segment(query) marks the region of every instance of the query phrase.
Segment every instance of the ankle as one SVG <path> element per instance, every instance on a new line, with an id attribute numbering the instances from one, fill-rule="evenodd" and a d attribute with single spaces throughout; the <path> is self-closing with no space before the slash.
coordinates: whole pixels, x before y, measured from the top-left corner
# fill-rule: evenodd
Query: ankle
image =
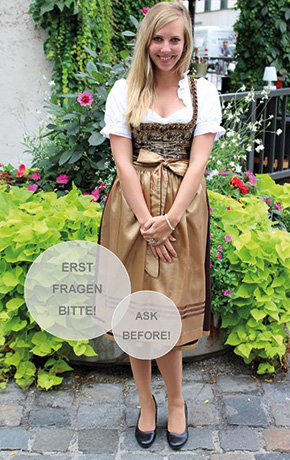
<path id="1" fill-rule="evenodd" d="M 148 394 L 150 395 L 145 395 L 139 396 L 139 405 L 145 407 L 152 404 L 153 403 L 154 405 L 154 401 L 152 395 L 153 394 Z"/>
<path id="2" fill-rule="evenodd" d="M 184 403 L 184 399 L 182 395 L 178 396 L 170 397 L 168 397 L 168 406 L 176 406 L 183 407 Z"/>

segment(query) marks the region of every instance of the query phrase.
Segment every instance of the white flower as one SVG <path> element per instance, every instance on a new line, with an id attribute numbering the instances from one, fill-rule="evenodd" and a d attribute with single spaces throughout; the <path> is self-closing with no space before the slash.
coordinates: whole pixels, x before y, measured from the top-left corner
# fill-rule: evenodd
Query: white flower
<path id="1" fill-rule="evenodd" d="M 243 170 L 242 169 L 240 165 L 237 165 L 236 168 L 235 167 L 237 173 L 239 173 Z"/>
<path id="2" fill-rule="evenodd" d="M 264 146 L 263 145 L 259 145 L 254 149 L 258 152 L 264 150 Z"/>
<path id="3" fill-rule="evenodd" d="M 231 113 L 229 113 L 227 117 L 229 120 L 233 118 L 235 116 Z"/>
<path id="4" fill-rule="evenodd" d="M 258 144 L 261 144 L 262 142 L 262 140 L 260 139 L 255 139 L 254 142 Z"/>
<path id="5" fill-rule="evenodd" d="M 221 144 L 221 148 L 224 148 L 225 147 L 225 143 L 224 142 Z"/>
<path id="6" fill-rule="evenodd" d="M 232 138 L 232 143 L 235 144 L 237 143 L 237 139 L 235 137 L 233 140 Z"/>
<path id="7" fill-rule="evenodd" d="M 221 161 L 219 160 L 217 160 L 217 165 L 220 165 L 221 163 Z"/>
<path id="8" fill-rule="evenodd" d="M 52 79 L 49 83 L 49 86 L 55 86 L 55 83 Z"/>
<path id="9" fill-rule="evenodd" d="M 235 163 L 233 162 L 228 163 L 231 165 L 229 166 L 235 167 Z"/>
<path id="10" fill-rule="evenodd" d="M 252 150 L 252 146 L 249 145 L 246 149 L 247 151 L 251 152 Z"/>
<path id="11" fill-rule="evenodd" d="M 246 87 L 244 84 L 243 84 L 241 88 L 240 87 L 241 91 L 245 91 Z"/>
<path id="12" fill-rule="evenodd" d="M 283 131 L 279 128 L 276 132 L 277 135 L 279 136 Z"/>
<path id="13" fill-rule="evenodd" d="M 43 73 L 43 79 L 46 80 L 48 79 L 46 77 Z"/>

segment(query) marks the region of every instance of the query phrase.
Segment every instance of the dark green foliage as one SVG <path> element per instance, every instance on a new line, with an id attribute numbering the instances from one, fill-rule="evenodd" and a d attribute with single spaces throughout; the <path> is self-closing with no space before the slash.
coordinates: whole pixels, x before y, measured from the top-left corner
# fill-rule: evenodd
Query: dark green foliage
<path id="1" fill-rule="evenodd" d="M 290 64 L 290 4 L 289 0 L 251 0 L 237 0 L 236 8 L 240 10 L 240 15 L 234 26 L 234 30 L 238 34 L 235 58 L 237 65 L 232 77 L 232 92 L 236 91 L 239 87 L 245 84 L 247 88 L 254 87 L 255 89 L 263 87 L 265 83 L 262 79 L 265 66 L 275 66 L 280 77 L 287 72 L 283 84 L 284 88 L 290 85 L 290 76 L 289 72 Z"/>

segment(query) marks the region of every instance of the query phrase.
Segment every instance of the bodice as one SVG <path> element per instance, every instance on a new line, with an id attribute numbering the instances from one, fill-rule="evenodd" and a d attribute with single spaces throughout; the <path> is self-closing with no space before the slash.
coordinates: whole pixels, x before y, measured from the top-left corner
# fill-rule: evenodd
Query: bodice
<path id="1" fill-rule="evenodd" d="M 131 126 L 133 149 L 133 156 L 137 159 L 140 149 L 145 149 L 156 153 L 166 158 L 178 158 L 182 159 L 189 158 L 191 145 L 197 118 L 197 97 L 196 82 L 194 77 L 190 76 L 190 89 L 193 108 L 193 115 L 191 120 L 187 123 L 170 123 L 164 124 L 156 122 L 152 123 L 140 123 L 138 128 Z"/>

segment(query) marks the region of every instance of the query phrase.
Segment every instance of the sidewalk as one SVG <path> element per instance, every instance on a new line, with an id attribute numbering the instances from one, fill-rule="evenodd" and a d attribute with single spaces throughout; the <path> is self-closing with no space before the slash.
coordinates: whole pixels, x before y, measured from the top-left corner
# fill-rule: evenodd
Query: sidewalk
<path id="1" fill-rule="evenodd" d="M 267 381 L 266 377 L 252 378 L 250 366 L 246 366 L 240 358 L 228 350 L 225 354 L 198 361 L 183 362 L 183 395 L 188 404 L 189 418 L 189 440 L 181 450 L 175 451 L 170 448 L 166 439 L 167 405 L 164 383 L 156 366 L 152 367 L 152 390 L 158 403 L 158 420 L 157 437 L 150 449 L 143 449 L 137 444 L 134 433 L 138 412 L 138 396 L 129 366 L 104 367 L 92 368 L 78 367 L 64 379 L 63 389 L 56 389 L 45 392 L 32 387 L 24 393 L 13 381 L 5 390 L 0 390 L 0 459 L 31 460 L 115 460 L 191 460 L 290 460 L 290 373 L 280 372 L 275 379 Z"/>

